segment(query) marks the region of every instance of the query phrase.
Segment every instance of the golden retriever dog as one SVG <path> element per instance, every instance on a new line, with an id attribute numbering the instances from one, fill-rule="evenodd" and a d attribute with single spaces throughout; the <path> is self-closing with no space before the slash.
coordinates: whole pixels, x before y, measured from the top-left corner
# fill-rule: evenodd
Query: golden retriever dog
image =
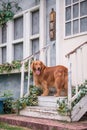
<path id="1" fill-rule="evenodd" d="M 47 96 L 49 93 L 49 88 L 51 87 L 55 87 L 56 91 L 56 94 L 53 96 L 60 96 L 61 92 L 61 91 L 65 89 L 66 95 L 67 95 L 68 79 L 68 69 L 65 67 L 61 65 L 56 66 L 52 67 L 48 67 L 45 65 L 44 65 L 42 61 L 36 60 L 38 61 L 33 61 L 31 64 L 31 68 L 33 72 L 35 86 L 40 87 L 43 89 L 43 93 L 42 96 Z"/>

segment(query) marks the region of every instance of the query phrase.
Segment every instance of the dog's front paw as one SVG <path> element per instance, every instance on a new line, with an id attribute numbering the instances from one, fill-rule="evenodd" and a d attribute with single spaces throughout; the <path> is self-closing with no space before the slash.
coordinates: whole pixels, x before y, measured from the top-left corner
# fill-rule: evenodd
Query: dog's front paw
<path id="1" fill-rule="evenodd" d="M 49 95 L 44 93 L 40 96 L 47 96 Z"/>
<path id="2" fill-rule="evenodd" d="M 54 94 L 55 97 L 59 97 L 60 95 L 56 93 L 57 94 Z"/>

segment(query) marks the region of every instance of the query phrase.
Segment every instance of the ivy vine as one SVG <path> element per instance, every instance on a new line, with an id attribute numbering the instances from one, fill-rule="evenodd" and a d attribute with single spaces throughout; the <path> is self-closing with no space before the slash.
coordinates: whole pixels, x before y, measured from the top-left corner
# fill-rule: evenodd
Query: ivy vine
<path id="1" fill-rule="evenodd" d="M 77 98 L 73 101 L 71 105 L 72 105 L 72 110 L 73 108 L 82 98 L 83 97 L 87 94 L 87 80 L 85 80 L 85 82 L 77 87 L 79 87 L 79 90 L 80 92 Z M 66 101 L 64 100 L 59 100 L 57 101 L 58 107 L 57 109 L 58 111 L 61 115 L 65 115 L 70 114 L 71 110 L 70 110 Z M 73 95 L 75 95 L 76 91 L 75 92 L 75 87 L 73 90 Z"/>
<path id="2" fill-rule="evenodd" d="M 19 61 L 13 61 L 10 65 L 10 63 L 1 64 L 0 67 L 0 73 L 4 73 L 5 72 L 10 73 L 12 71 L 18 69 L 16 70 L 20 70 L 21 66 L 21 62 Z"/>
<path id="3" fill-rule="evenodd" d="M 5 24 L 10 20 L 12 20 L 14 16 L 14 12 L 16 12 L 22 9 L 21 8 L 20 6 L 19 6 L 17 1 L 11 1 L 11 2 L 8 0 L 8 2 L 3 1 L 1 0 L 0 3 L 0 5 L 2 9 L 0 9 L 0 25 L 3 26 Z"/>
<path id="4" fill-rule="evenodd" d="M 22 66 L 21 61 L 12 61 L 12 63 L 8 63 L 2 64 L 0 66 L 0 72 L 2 75 L 5 71 L 5 73 L 10 73 L 15 70 L 19 71 L 20 72 Z M 25 62 L 25 70 L 28 71 L 28 62 L 29 61 Z M 32 71 L 30 71 L 30 75 L 32 75 Z"/>

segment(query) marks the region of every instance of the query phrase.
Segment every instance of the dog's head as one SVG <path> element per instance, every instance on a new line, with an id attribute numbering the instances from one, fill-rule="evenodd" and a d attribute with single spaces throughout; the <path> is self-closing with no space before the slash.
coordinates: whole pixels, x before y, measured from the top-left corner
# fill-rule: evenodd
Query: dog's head
<path id="1" fill-rule="evenodd" d="M 46 67 L 43 63 L 42 61 L 36 60 L 38 61 L 33 61 L 31 64 L 31 68 L 36 75 L 40 75 L 45 68 Z"/>

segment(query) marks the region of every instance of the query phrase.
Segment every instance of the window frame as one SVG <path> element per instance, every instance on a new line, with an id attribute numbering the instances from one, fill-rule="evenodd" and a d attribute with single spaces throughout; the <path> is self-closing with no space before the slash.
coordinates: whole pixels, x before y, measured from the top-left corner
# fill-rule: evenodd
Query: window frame
<path id="1" fill-rule="evenodd" d="M 80 3 L 86 1 L 84 0 L 78 0 L 78 1 L 73 3 L 72 0 L 71 0 L 71 4 L 67 5 L 66 6 L 64 1 L 64 13 L 65 11 L 64 18 L 64 39 L 75 37 L 83 35 L 86 35 L 87 33 L 87 31 L 81 32 L 80 27 L 80 22 L 82 18 L 86 18 L 87 16 L 87 15 L 81 16 L 80 15 Z M 73 17 L 73 6 L 77 4 L 79 4 L 79 12 L 78 17 L 74 18 Z M 80 21 L 79 22 L 78 29 L 78 33 L 75 33 L 74 35 L 73 30 L 73 22 L 76 20 Z M 67 7 L 71 7 L 71 19 L 70 20 L 66 20 L 66 9 Z M 67 22 L 71 22 L 71 34 L 70 35 L 66 35 L 66 23 L 69 23 Z"/>

